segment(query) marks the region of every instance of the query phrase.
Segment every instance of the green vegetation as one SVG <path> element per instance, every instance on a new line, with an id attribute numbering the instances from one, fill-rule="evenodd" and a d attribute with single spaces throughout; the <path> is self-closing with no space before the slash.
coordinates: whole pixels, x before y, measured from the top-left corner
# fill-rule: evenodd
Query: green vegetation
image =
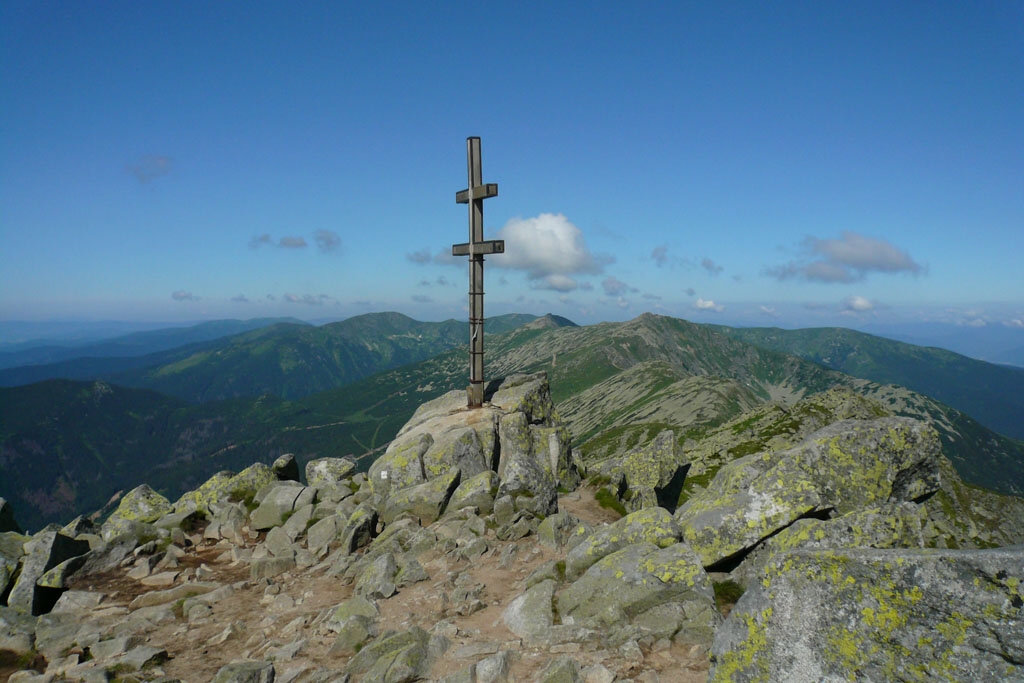
<path id="1" fill-rule="evenodd" d="M 606 487 L 600 487 L 595 493 L 595 499 L 602 508 L 611 510 L 617 513 L 621 516 L 625 516 L 629 513 L 612 491 Z"/>
<path id="2" fill-rule="evenodd" d="M 728 579 L 724 581 L 713 581 L 713 587 L 716 606 L 720 612 L 727 615 L 729 610 L 737 603 L 744 592 L 744 588 L 732 579 Z"/>

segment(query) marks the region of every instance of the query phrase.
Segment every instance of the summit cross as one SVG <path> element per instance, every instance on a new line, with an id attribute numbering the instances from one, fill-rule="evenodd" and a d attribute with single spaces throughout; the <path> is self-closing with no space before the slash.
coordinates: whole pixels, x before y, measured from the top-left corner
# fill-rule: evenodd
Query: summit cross
<path id="1" fill-rule="evenodd" d="M 482 407 L 484 398 L 484 308 L 483 267 L 485 254 L 504 253 L 504 240 L 483 240 L 483 200 L 498 195 L 498 184 L 482 183 L 481 146 L 480 137 L 468 137 L 467 142 L 468 188 L 456 193 L 456 203 L 469 204 L 469 242 L 452 245 L 452 256 L 469 256 L 470 383 L 467 389 L 467 407 L 472 408 Z"/>

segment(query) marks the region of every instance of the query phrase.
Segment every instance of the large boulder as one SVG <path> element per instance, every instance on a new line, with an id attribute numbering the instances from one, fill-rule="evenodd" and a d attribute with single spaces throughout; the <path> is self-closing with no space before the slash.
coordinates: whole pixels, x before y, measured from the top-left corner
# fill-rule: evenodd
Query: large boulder
<path id="1" fill-rule="evenodd" d="M 629 451 L 623 455 L 609 458 L 588 467 L 588 475 L 607 479 L 612 490 L 616 492 L 627 509 L 632 511 L 655 506 L 666 508 L 671 512 L 675 511 L 685 478 L 690 466 L 680 454 L 674 432 L 670 430 L 664 430 L 652 441 Z"/>
<path id="2" fill-rule="evenodd" d="M 639 543 L 650 543 L 660 548 L 664 548 L 676 543 L 682 538 L 681 529 L 669 512 L 662 508 L 656 507 L 642 510 L 633 513 L 593 532 L 570 550 L 566 555 L 565 571 L 567 578 L 574 579 L 580 576 L 590 567 L 603 558 L 628 546 Z"/>
<path id="3" fill-rule="evenodd" d="M 109 540 L 123 533 L 133 532 L 139 524 L 150 525 L 173 511 L 173 507 L 167 498 L 156 492 L 146 484 L 142 484 L 131 491 L 122 498 L 117 508 L 102 526 L 102 535 L 105 540 Z"/>
<path id="4" fill-rule="evenodd" d="M 887 681 L 965 680 L 1006 681 L 1024 679 L 1024 549 L 1019 547 L 988 550 L 801 550 L 781 554 L 769 563 L 763 578 L 748 589 L 714 637 L 710 681 L 837 681 L 844 680 Z"/>
<path id="5" fill-rule="evenodd" d="M 293 481 L 281 481 L 260 492 L 263 496 L 258 506 L 250 515 L 250 521 L 254 529 L 263 530 L 282 525 L 296 510 L 315 502 L 316 489 L 299 484 Z"/>
<path id="6" fill-rule="evenodd" d="M 306 481 L 309 486 L 318 487 L 322 485 L 335 485 L 350 477 L 356 468 L 355 462 L 348 458 L 338 458 L 328 457 L 309 461 L 305 468 Z"/>
<path id="7" fill-rule="evenodd" d="M 706 489 L 693 496 L 675 513 L 686 538 L 708 568 L 725 565 L 743 555 L 764 540 L 804 517 L 827 517 L 885 503 L 923 499 L 939 490 L 940 443 L 934 428 L 910 418 L 883 418 L 874 420 L 843 420 L 817 431 L 797 447 L 779 452 L 763 452 L 742 457 L 724 466 Z"/>
<path id="8" fill-rule="evenodd" d="M 14 579 L 21 557 L 25 554 L 24 545 L 30 537 L 14 532 L 0 532 L 0 596 L 4 595 Z"/>
<path id="9" fill-rule="evenodd" d="M 657 638 L 678 637 L 692 643 L 709 642 L 721 618 L 715 606 L 712 585 L 697 556 L 685 543 L 675 543 L 663 549 L 652 543 L 638 543 L 624 548 L 605 557 L 589 568 L 584 575 L 558 594 L 557 607 L 563 623 L 572 623 L 602 633 L 613 643 L 646 636 Z"/>
<path id="10" fill-rule="evenodd" d="M 497 495 L 511 497 L 516 507 L 540 515 L 550 514 L 557 509 L 557 490 L 559 486 L 573 488 L 579 482 L 572 455 L 569 431 L 558 421 L 545 374 L 515 375 L 504 379 L 491 395 L 491 401 L 478 409 L 466 409 L 464 391 L 454 391 L 421 405 L 381 456 L 371 466 L 367 476 L 371 491 L 378 500 L 387 500 L 397 492 L 459 472 L 463 481 L 469 481 L 488 472 L 496 472 L 500 480 Z"/>
<path id="11" fill-rule="evenodd" d="M 19 611 L 36 615 L 48 612 L 59 597 L 62 590 L 38 586 L 37 581 L 53 568 L 68 560 L 82 556 L 89 552 L 90 548 L 87 541 L 74 539 L 64 535 L 52 528 L 38 533 L 24 545 L 25 552 L 20 573 L 8 597 L 7 605 Z"/>
<path id="12" fill-rule="evenodd" d="M 445 474 L 415 486 L 396 491 L 386 499 L 381 508 L 381 518 L 386 525 L 406 513 L 420 521 L 421 525 L 426 526 L 439 519 L 461 479 L 460 470 L 456 468 Z"/>

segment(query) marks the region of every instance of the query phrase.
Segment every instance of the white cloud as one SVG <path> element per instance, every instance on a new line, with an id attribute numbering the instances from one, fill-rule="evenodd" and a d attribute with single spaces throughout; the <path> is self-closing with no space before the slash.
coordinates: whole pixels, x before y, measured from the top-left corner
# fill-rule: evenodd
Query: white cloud
<path id="1" fill-rule="evenodd" d="M 1008 327 L 1020 329 L 1024 329 L 1024 319 L 1016 318 L 1018 319 L 1011 319 L 1003 323 Z"/>
<path id="2" fill-rule="evenodd" d="M 821 239 L 808 236 L 801 245 L 801 257 L 788 263 L 765 270 L 766 274 L 781 281 L 792 278 L 829 283 L 850 283 L 863 280 L 870 272 L 887 273 L 909 273 L 915 275 L 923 273 L 926 269 L 915 261 L 909 254 L 884 239 L 877 239 L 847 231 L 842 233 L 840 239 Z"/>
<path id="3" fill-rule="evenodd" d="M 498 238 L 505 240 L 505 253 L 492 256 L 492 263 L 498 267 L 524 271 L 529 279 L 543 280 L 553 276 L 565 277 L 569 275 L 601 273 L 604 265 L 614 259 L 595 257 L 586 246 L 582 232 L 562 214 L 543 213 L 534 218 L 515 218 L 508 221 L 498 232 Z"/>
<path id="4" fill-rule="evenodd" d="M 774 307 L 763 305 L 762 304 L 759 308 L 760 311 L 765 314 L 774 317 L 777 315 L 776 309 Z"/>
<path id="5" fill-rule="evenodd" d="M 865 312 L 873 310 L 875 306 L 872 302 L 862 296 L 852 295 L 843 300 L 841 304 L 841 310 L 847 312 Z"/>
<path id="6" fill-rule="evenodd" d="M 718 312 L 724 311 L 724 306 L 716 304 L 713 300 L 706 300 L 702 298 L 698 298 L 695 304 L 695 308 L 699 310 Z"/>

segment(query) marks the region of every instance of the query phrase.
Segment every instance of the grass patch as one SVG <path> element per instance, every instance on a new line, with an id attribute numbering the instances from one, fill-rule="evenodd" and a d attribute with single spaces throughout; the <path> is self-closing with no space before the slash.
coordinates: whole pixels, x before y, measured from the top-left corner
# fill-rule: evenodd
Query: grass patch
<path id="1" fill-rule="evenodd" d="M 602 508 L 608 509 L 616 512 L 621 516 L 627 516 L 627 510 L 612 491 L 605 487 L 601 487 L 595 493 L 595 499 Z"/>
<path id="2" fill-rule="evenodd" d="M 733 580 L 729 579 L 721 582 L 713 582 L 713 587 L 716 606 L 720 612 L 726 615 L 738 601 L 744 592 L 744 588 Z"/>

